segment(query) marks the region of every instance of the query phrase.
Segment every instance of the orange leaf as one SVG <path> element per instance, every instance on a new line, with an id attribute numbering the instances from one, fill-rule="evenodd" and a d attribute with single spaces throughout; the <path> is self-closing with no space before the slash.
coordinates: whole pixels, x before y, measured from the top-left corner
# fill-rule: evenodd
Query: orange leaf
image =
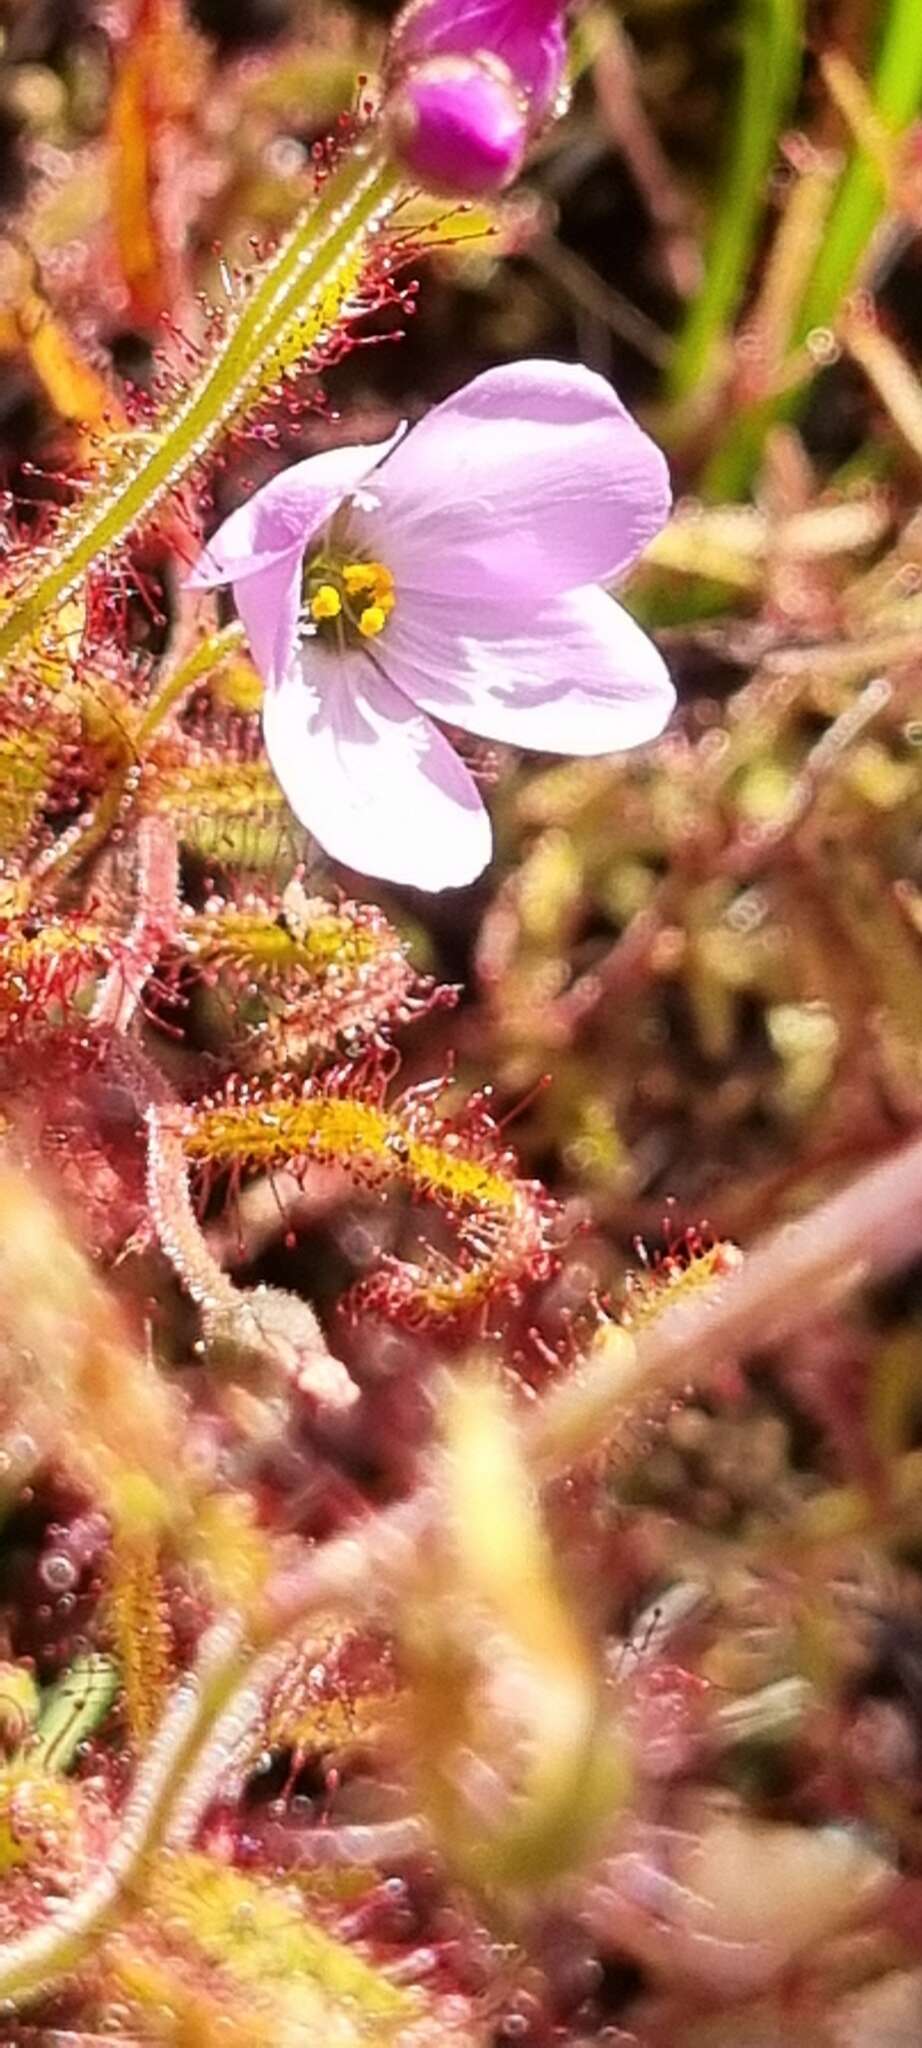
<path id="1" fill-rule="evenodd" d="M 201 45 L 184 24 L 182 0 L 138 0 L 135 17 L 117 63 L 109 123 L 113 227 L 119 264 L 129 291 L 132 315 L 144 326 L 155 324 L 176 298 L 179 237 L 168 219 L 164 201 L 167 186 L 175 190 L 174 148 L 178 132 L 188 117 L 200 82 Z"/>

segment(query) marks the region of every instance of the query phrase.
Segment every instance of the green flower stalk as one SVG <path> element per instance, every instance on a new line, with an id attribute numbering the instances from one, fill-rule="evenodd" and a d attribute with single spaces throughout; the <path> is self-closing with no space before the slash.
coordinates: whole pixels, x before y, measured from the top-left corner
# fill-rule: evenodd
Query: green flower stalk
<path id="1" fill-rule="evenodd" d="M 515 173 L 536 118 L 542 116 L 564 52 L 561 9 L 547 4 L 541 63 L 536 72 L 529 36 L 503 40 L 503 7 L 491 30 L 490 9 L 478 23 L 476 51 L 452 40 L 453 8 L 437 10 L 437 19 L 395 36 L 379 119 L 355 143 L 265 266 L 204 371 L 149 430 L 127 442 L 116 437 L 100 452 L 98 481 L 63 517 L 49 545 L 32 551 L 23 578 L 0 602 L 0 671 L 16 654 L 43 649 L 55 637 L 60 608 L 90 570 L 144 524 L 211 451 L 226 429 L 243 421 L 297 366 L 320 351 L 361 307 L 361 288 L 374 264 L 377 235 L 401 198 L 421 182 L 463 198 L 500 187 Z"/>
<path id="2" fill-rule="evenodd" d="M 210 452 L 227 427 L 241 421 L 270 393 L 290 365 L 322 344 L 349 313 L 378 231 L 401 194 L 401 172 L 371 141 L 358 144 L 262 270 L 250 297 L 229 327 L 223 343 L 200 377 L 135 448 L 118 448 L 105 460 L 99 482 L 66 514 L 47 549 L 30 554 L 37 563 L 0 615 L 0 664 L 40 643 L 45 622 L 53 623 L 61 605 L 91 568 L 140 527 Z"/>

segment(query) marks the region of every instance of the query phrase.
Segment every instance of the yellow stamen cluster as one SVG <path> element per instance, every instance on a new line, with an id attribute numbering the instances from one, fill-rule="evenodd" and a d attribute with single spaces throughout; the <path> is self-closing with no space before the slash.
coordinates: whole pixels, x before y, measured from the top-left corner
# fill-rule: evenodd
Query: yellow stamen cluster
<path id="1" fill-rule="evenodd" d="M 365 639 L 374 638 L 382 631 L 394 606 L 394 579 L 389 570 L 379 561 L 349 562 L 330 568 L 331 579 L 320 582 L 313 590 L 308 601 L 309 616 L 318 624 L 345 616 L 345 621 Z"/>
<path id="2" fill-rule="evenodd" d="M 309 607 L 312 618 L 317 622 L 335 618 L 342 613 L 342 599 L 335 586 L 329 583 L 322 583 L 311 597 Z"/>
<path id="3" fill-rule="evenodd" d="M 374 637 L 381 632 L 394 606 L 394 580 L 390 571 L 379 561 L 345 564 L 342 574 L 344 589 L 350 598 L 368 599 L 360 610 L 357 622 L 359 632 L 366 638 Z"/>

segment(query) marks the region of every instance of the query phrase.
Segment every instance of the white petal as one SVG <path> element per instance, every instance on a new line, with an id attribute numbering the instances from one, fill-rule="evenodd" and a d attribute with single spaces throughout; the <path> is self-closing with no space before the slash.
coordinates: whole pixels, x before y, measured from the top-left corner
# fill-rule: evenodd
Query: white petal
<path id="1" fill-rule="evenodd" d="M 492 846 L 489 820 L 471 776 L 442 734 L 380 673 L 365 652 L 340 655 L 318 648 L 307 651 L 263 701 L 265 743 L 275 773 L 293 810 L 331 856 L 361 872 L 430 891 L 461 886 L 473 880 L 488 863 Z"/>
<path id="2" fill-rule="evenodd" d="M 427 415 L 383 463 L 374 480 L 381 510 L 366 527 L 369 544 L 395 574 L 399 589 L 433 591 L 465 598 L 470 603 L 513 590 L 539 599 L 589 582 L 613 580 L 630 565 L 667 518 L 670 502 L 668 470 L 662 453 L 636 423 L 603 377 L 581 367 L 537 360 L 487 371 Z"/>
<path id="3" fill-rule="evenodd" d="M 456 601 L 409 596 L 398 604 L 379 643 L 379 658 L 393 681 L 412 701 L 445 722 L 484 737 L 522 747 L 576 756 L 600 755 L 641 745 L 660 734 L 674 705 L 675 692 L 658 649 L 625 610 L 596 586 L 590 586 L 554 599 L 529 616 L 508 606 L 462 607 Z"/>

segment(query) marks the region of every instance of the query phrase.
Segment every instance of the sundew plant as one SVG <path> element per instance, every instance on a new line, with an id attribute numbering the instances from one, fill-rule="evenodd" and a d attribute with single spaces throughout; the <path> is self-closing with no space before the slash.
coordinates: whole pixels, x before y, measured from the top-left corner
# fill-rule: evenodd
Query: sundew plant
<path id="1" fill-rule="evenodd" d="M 358 0 L 4 0 L 0 30 L 0 2044 L 29 2048 L 744 2048 L 919 2048 L 922 2018 L 922 5 L 912 0 L 512 0 L 413 0 L 392 20 Z"/>

